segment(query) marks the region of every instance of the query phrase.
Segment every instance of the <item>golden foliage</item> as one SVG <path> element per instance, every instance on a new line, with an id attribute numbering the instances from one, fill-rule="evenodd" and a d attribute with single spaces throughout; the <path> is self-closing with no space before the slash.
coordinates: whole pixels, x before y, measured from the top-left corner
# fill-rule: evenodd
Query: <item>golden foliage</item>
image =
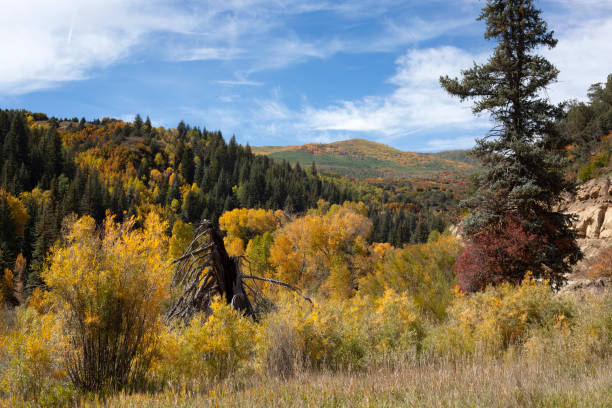
<path id="1" fill-rule="evenodd" d="M 252 356 L 255 348 L 254 338 L 256 331 L 253 321 L 243 316 L 238 312 L 233 310 L 218 298 L 211 303 L 211 314 L 207 317 L 201 314 L 194 317 L 188 325 L 168 330 L 162 338 L 160 350 L 162 355 L 155 365 L 154 369 L 158 376 L 166 381 L 207 378 L 212 379 L 222 379 L 242 368 Z"/>
<path id="2" fill-rule="evenodd" d="M 0 381 L 1 389 L 13 399 L 13 404 L 17 404 L 21 401 L 41 401 L 47 399 L 51 396 L 53 389 L 67 382 L 67 374 L 63 354 L 68 345 L 62 333 L 57 316 L 50 314 L 40 315 L 32 308 L 19 308 L 16 314 L 16 321 L 13 328 L 4 333 L 0 334 L 5 344 L 5 368 L 0 374 Z"/>
<path id="3" fill-rule="evenodd" d="M 180 220 L 177 220 L 174 224 L 172 230 L 172 236 L 169 243 L 169 254 L 170 258 L 175 259 L 181 256 L 184 252 L 187 247 L 193 239 L 193 225 L 184 223 Z"/>
<path id="4" fill-rule="evenodd" d="M 324 288 L 328 294 L 344 297 L 352 295 L 358 277 L 363 274 L 355 258 L 367 255 L 367 240 L 372 228 L 372 222 L 357 210 L 355 205 L 346 203 L 342 206 L 334 205 L 324 214 L 319 215 L 314 212 L 298 218 L 282 227 L 275 235 L 274 243 L 270 249 L 270 263 L 275 267 L 277 279 L 305 288 L 318 288 L 331 276 L 332 278 Z"/>
<path id="5" fill-rule="evenodd" d="M 490 287 L 485 291 L 467 296 L 461 295 L 457 296 L 449 310 L 449 317 L 445 324 L 436 329 L 428 340 L 430 346 L 435 352 L 455 356 L 467 355 L 486 356 L 497 356 L 512 346 L 518 346 L 525 342 L 534 330 L 557 328 L 560 321 L 570 322 L 575 312 L 570 301 L 554 295 L 548 283 L 538 283 L 528 274 L 522 284 L 517 287 L 505 283 L 496 287 Z"/>
<path id="6" fill-rule="evenodd" d="M 360 292 L 380 298 L 387 289 L 392 289 L 398 293 L 405 293 L 431 317 L 439 321 L 445 317 L 446 309 L 452 300 L 451 290 L 454 285 L 454 276 L 453 267 L 456 258 L 462 247 L 456 238 L 449 236 L 442 236 L 437 241 L 424 244 L 406 246 L 401 249 L 392 249 L 382 244 L 374 245 L 373 251 L 376 258 L 374 271 L 359 280 Z"/>
<path id="7" fill-rule="evenodd" d="M 393 356 L 413 355 L 419 350 L 425 333 L 422 318 L 417 307 L 409 297 L 389 290 L 380 298 L 357 296 L 344 300 L 323 301 L 312 306 L 295 297 L 281 297 L 278 310 L 266 316 L 265 320 L 259 328 L 260 332 L 259 354 L 261 367 L 274 374 L 289 375 L 300 368 L 360 369 Z"/>
<path id="8" fill-rule="evenodd" d="M 20 199 L 12 195 L 3 189 L 0 189 L 0 198 L 6 199 L 14 224 L 14 229 L 13 234 L 15 238 L 23 237 L 26 225 L 30 217 L 27 212 L 23 204 Z"/>
<path id="9" fill-rule="evenodd" d="M 256 236 L 276 230 L 281 224 L 285 218 L 284 213 L 279 210 L 249 209 L 241 208 L 226 212 L 219 218 L 219 223 L 221 230 L 226 232 L 225 243 L 228 253 L 232 256 L 243 255 L 245 250 L 245 244 Z"/>
<path id="10" fill-rule="evenodd" d="M 111 216 L 104 221 L 103 234 L 97 232 L 94 220 L 89 217 L 82 217 L 74 223 L 66 239 L 67 245 L 52 248 L 49 269 L 43 272 L 42 277 L 50 289 L 49 301 L 62 317 L 67 331 L 75 347 L 69 354 L 72 378 L 80 388 L 97 389 L 108 386 L 121 388 L 136 380 L 133 376 L 146 371 L 151 345 L 156 341 L 161 309 L 169 295 L 170 271 L 166 257 L 167 251 L 166 225 L 156 213 L 150 213 L 146 220 L 144 230 L 134 229 L 134 218 L 121 225 L 116 223 Z"/>

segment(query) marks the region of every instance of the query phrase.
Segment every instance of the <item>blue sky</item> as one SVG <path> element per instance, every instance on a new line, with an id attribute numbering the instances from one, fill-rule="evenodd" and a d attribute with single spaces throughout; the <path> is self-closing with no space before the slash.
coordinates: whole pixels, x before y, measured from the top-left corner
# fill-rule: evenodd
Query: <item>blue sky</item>
<path id="1" fill-rule="evenodd" d="M 0 17 L 0 108 L 23 108 L 62 117 L 116 117 L 131 121 L 136 113 L 150 117 L 154 124 L 173 128 L 181 119 L 190 124 L 222 131 L 226 137 L 235 134 L 239 142 L 254 145 L 279 145 L 334 141 L 357 137 L 377 141 L 403 150 L 432 151 L 472 147 L 474 138 L 485 134 L 490 125 L 486 116 L 473 117 L 470 106 L 448 96 L 439 87 L 437 79 L 441 74 L 457 75 L 461 69 L 486 59 L 494 44 L 483 40 L 483 23 L 474 21 L 485 1 L 469 0 L 214 0 L 55 0 L 2 0 Z M 573 98 L 584 101 L 589 84 L 603 81 L 612 71 L 612 0 L 543 0 L 537 3 L 560 42 L 556 49 L 542 51 L 561 71 L 558 82 L 547 91 L 554 103 Z"/>

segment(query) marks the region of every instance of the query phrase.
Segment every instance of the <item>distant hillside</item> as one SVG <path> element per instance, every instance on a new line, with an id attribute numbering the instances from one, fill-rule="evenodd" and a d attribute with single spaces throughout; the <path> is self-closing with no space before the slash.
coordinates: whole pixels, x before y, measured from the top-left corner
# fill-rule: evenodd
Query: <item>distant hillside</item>
<path id="1" fill-rule="evenodd" d="M 434 153 L 431 153 L 431 155 L 444 159 L 454 161 L 466 163 L 472 165 L 478 165 L 478 161 L 469 154 L 470 150 L 451 150 Z"/>
<path id="2" fill-rule="evenodd" d="M 427 154 L 402 151 L 382 144 L 360 139 L 352 139 L 328 144 L 312 144 L 285 146 L 265 146 L 252 148 L 255 153 L 266 155 L 277 160 L 285 160 L 293 164 L 298 163 L 303 166 L 309 166 L 314 162 L 319 170 L 357 178 L 374 178 L 378 177 L 389 178 L 463 178 L 470 174 L 475 167 L 471 164 L 466 162 L 463 156 L 457 155 L 463 160 L 455 160 L 434 154 Z"/>

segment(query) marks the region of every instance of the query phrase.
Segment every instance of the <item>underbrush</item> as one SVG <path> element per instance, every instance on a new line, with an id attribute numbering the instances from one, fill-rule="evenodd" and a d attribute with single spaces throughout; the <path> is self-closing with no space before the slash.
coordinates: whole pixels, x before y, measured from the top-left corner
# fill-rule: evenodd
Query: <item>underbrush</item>
<path id="1" fill-rule="evenodd" d="M 214 303 L 210 316 L 197 316 L 188 324 L 160 331 L 151 353 L 155 355 L 145 388 L 136 389 L 136 394 L 124 393 L 102 397 L 77 393 L 69 379 L 64 359 L 70 348 L 57 317 L 53 313 L 22 307 L 2 315 L 3 334 L 0 338 L 1 403 L 8 406 L 62 406 L 88 404 L 94 406 L 252 406 L 321 405 L 382 406 L 405 405 L 442 406 L 604 406 L 611 403 L 612 365 L 612 299 L 608 295 L 583 299 L 554 294 L 547 284 L 536 282 L 528 277 L 520 286 L 503 285 L 472 295 L 454 293 L 446 318 L 440 323 L 417 305 L 411 297 L 388 290 L 380 297 L 359 295 L 347 300 L 317 301 L 312 305 L 297 297 L 287 296 L 281 299 L 274 310 L 255 323 L 219 302 Z"/>

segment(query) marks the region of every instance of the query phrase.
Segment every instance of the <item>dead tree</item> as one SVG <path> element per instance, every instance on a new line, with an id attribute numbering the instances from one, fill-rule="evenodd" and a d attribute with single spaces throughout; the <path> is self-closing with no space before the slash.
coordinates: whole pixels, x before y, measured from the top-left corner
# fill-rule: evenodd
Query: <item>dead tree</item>
<path id="1" fill-rule="evenodd" d="M 225 248 L 222 237 L 210 221 L 204 220 L 195 230 L 194 237 L 184 254 L 172 262 L 176 267 L 172 282 L 172 288 L 179 288 L 182 292 L 169 310 L 166 320 L 179 319 L 187 322 L 196 312 L 209 312 L 212 299 L 216 296 L 220 296 L 234 309 L 257 320 L 260 311 L 258 307 L 254 307 L 250 297 L 255 300 L 257 304 L 262 304 L 263 296 L 255 281 L 262 281 L 281 286 L 293 291 L 306 300 L 312 303 L 310 299 L 304 296 L 293 286 L 283 282 L 250 274 L 243 274 L 240 269 L 240 257 L 230 257 Z M 254 284 L 248 285 L 244 280 L 252 280 Z"/>

